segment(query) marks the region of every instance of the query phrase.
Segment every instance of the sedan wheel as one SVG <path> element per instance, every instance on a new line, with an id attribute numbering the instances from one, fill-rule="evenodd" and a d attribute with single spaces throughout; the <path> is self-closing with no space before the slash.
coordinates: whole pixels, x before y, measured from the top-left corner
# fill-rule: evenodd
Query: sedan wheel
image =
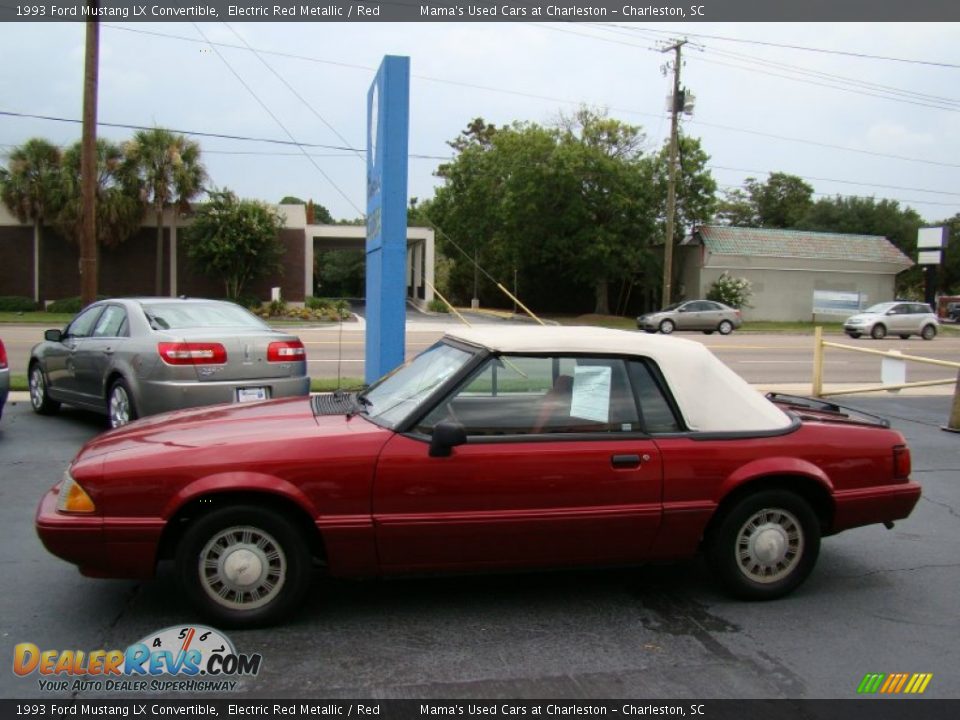
<path id="1" fill-rule="evenodd" d="M 878 340 L 883 339 L 886 335 L 886 329 L 884 325 L 880 324 L 875 324 L 871 330 L 870 334 L 873 339 Z"/>
<path id="2" fill-rule="evenodd" d="M 123 380 L 117 380 L 111 387 L 108 398 L 108 413 L 110 428 L 117 428 L 127 424 L 138 417 L 130 392 Z"/>
<path id="3" fill-rule="evenodd" d="M 847 332 L 848 336 L 854 339 L 857 339 L 861 337 L 861 333 L 857 332 Z"/>
<path id="4" fill-rule="evenodd" d="M 48 395 L 45 379 L 41 368 L 38 363 L 34 363 L 30 370 L 29 377 L 29 389 L 31 405 L 32 409 L 38 414 L 47 415 L 52 414 L 58 411 L 60 406 L 59 402 L 51 399 Z"/>
<path id="5" fill-rule="evenodd" d="M 675 327 L 675 323 L 667 318 L 660 323 L 659 328 L 660 332 L 664 334 L 670 334 L 674 331 Z"/>
<path id="6" fill-rule="evenodd" d="M 731 333 L 734 328 L 732 323 L 728 320 L 724 320 L 720 322 L 717 328 L 721 335 L 727 335 Z"/>
<path id="7" fill-rule="evenodd" d="M 931 325 L 926 325 L 921 332 L 922 339 L 927 340 L 931 340 L 935 338 L 937 334 L 937 330 L 935 326 Z"/>
<path id="8" fill-rule="evenodd" d="M 739 502 L 722 520 L 711 537 L 708 550 L 712 564 L 728 591 L 737 597 L 762 600 L 773 599 L 786 595 L 802 583 L 812 570 L 819 552 L 820 540 L 819 523 L 808 503 L 797 495 L 786 491 L 771 490 L 754 494 Z"/>
<path id="9" fill-rule="evenodd" d="M 266 624 L 288 614 L 301 600 L 308 587 L 311 558 L 306 542 L 297 529 L 282 515 L 270 509 L 247 506 L 225 507 L 201 518 L 188 528 L 178 547 L 177 564 L 181 582 L 188 595 L 210 618 L 223 625 L 236 627 Z"/>

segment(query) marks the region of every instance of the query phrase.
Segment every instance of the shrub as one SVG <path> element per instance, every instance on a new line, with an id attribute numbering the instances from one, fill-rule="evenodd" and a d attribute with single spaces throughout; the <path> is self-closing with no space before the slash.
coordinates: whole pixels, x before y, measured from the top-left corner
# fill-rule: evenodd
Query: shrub
<path id="1" fill-rule="evenodd" d="M 744 278 L 735 278 L 724 272 L 712 285 L 707 295 L 707 299 L 723 303 L 731 307 L 738 309 L 751 306 L 747 302 L 752 293 L 752 287 L 750 281 Z"/>
<path id="2" fill-rule="evenodd" d="M 31 298 L 23 296 L 0 296 L 0 311 L 7 312 L 31 312 L 37 310 L 37 304 Z"/>
<path id="3" fill-rule="evenodd" d="M 428 310 L 432 312 L 439 313 L 449 313 L 449 309 L 445 302 L 437 298 L 433 298 L 428 305 Z"/>
<path id="4" fill-rule="evenodd" d="M 81 299 L 78 295 L 74 297 L 64 298 L 54 301 L 47 306 L 47 311 L 53 313 L 78 313 L 82 308 Z M 96 299 L 100 300 L 106 299 L 110 296 L 98 295 Z"/>

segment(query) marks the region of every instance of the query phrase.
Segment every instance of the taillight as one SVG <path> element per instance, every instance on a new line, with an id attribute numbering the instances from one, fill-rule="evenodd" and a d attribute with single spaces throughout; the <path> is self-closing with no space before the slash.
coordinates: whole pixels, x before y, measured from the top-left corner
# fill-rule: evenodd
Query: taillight
<path id="1" fill-rule="evenodd" d="M 288 362 L 305 360 L 305 348 L 300 340 L 285 342 L 273 342 L 268 345 L 267 358 L 269 362 Z"/>
<path id="2" fill-rule="evenodd" d="M 227 354 L 223 345 L 218 343 L 202 343 L 188 342 L 172 343 L 164 342 L 158 344 L 157 349 L 164 362 L 170 365 L 195 365 L 224 364 L 227 360 Z"/>
<path id="3" fill-rule="evenodd" d="M 911 471 L 911 457 L 909 449 L 905 446 L 894 446 L 893 453 L 894 479 L 903 480 L 908 479 Z"/>
<path id="4" fill-rule="evenodd" d="M 0 369 L 7 368 L 8 362 L 6 351 L 4 345 L 2 341 L 0 341 Z"/>

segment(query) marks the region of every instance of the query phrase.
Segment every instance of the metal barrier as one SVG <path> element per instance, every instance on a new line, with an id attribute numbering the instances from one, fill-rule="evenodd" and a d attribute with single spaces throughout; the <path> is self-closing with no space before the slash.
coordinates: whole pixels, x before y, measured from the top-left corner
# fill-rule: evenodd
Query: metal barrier
<path id="1" fill-rule="evenodd" d="M 840 395 L 888 391 L 910 388 L 955 384 L 952 412 L 947 425 L 942 429 L 953 432 L 960 432 L 960 362 L 955 362 L 904 354 L 897 351 L 882 351 L 836 343 L 823 340 L 822 327 L 816 326 L 815 333 L 812 391 L 813 397 L 824 397 Z M 950 368 L 958 371 L 957 379 L 949 379 L 860 386 L 841 390 L 823 391 L 823 364 L 824 348 L 831 348 L 879 356 L 884 358 L 907 362 L 914 362 Z"/>

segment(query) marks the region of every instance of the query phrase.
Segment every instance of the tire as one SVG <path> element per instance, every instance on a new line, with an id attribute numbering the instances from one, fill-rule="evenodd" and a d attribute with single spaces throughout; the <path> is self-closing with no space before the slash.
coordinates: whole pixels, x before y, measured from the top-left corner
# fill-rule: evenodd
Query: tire
<path id="1" fill-rule="evenodd" d="M 931 340 L 935 338 L 937 334 L 937 328 L 933 325 L 925 325 L 921 332 L 922 339 L 927 341 Z"/>
<path id="2" fill-rule="evenodd" d="M 719 324 L 717 328 L 718 332 L 722 335 L 729 335 L 734 330 L 734 326 L 731 322 L 727 320 L 722 320 Z"/>
<path id="3" fill-rule="evenodd" d="M 670 334 L 674 332 L 675 328 L 675 324 L 672 320 L 666 319 L 660 322 L 659 331 L 664 334 Z"/>
<path id="4" fill-rule="evenodd" d="M 177 573 L 184 591 L 190 599 L 207 617 L 225 627 L 249 627 L 266 625 L 285 617 L 300 604 L 309 586 L 312 558 L 306 541 L 301 532 L 282 514 L 271 509 L 246 505 L 237 505 L 219 509 L 199 518 L 188 527 L 177 546 L 176 559 Z M 252 569 L 259 570 L 257 577 L 243 576 Z"/>
<path id="5" fill-rule="evenodd" d="M 861 337 L 861 333 L 857 332 L 847 332 L 848 336 L 854 339 L 858 339 Z"/>
<path id="6" fill-rule="evenodd" d="M 124 380 L 118 378 L 110 387 L 107 398 L 108 421 L 111 428 L 118 428 L 138 418 L 138 414 L 132 394 Z"/>
<path id="7" fill-rule="evenodd" d="M 42 370 L 39 363 L 35 362 L 30 366 L 29 375 L 29 389 L 31 406 L 34 412 L 43 415 L 50 415 L 54 414 L 59 410 L 61 403 L 50 398 L 48 394 L 47 384 Z"/>
<path id="8" fill-rule="evenodd" d="M 899 338 L 903 340 L 908 340 L 910 337 L 910 335 L 908 334 L 899 334 Z"/>
<path id="9" fill-rule="evenodd" d="M 707 335 L 711 335 L 716 331 L 712 330 L 702 330 L 703 334 Z"/>
<path id="10" fill-rule="evenodd" d="M 742 499 L 723 516 L 708 541 L 708 558 L 725 589 L 734 597 L 753 600 L 772 600 L 790 593 L 806 579 L 815 565 L 820 545 L 820 527 L 816 516 L 808 503 L 793 492 L 775 489 L 757 492 Z"/>
<path id="11" fill-rule="evenodd" d="M 870 334 L 873 339 L 878 340 L 882 339 L 886 336 L 887 332 L 885 326 L 879 323 L 872 327 Z"/>

